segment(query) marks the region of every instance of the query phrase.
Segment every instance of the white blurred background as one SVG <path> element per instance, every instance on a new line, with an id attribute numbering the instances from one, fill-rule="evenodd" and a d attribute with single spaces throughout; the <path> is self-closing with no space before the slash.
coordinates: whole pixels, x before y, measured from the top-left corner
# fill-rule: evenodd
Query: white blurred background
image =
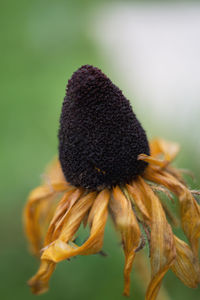
<path id="1" fill-rule="evenodd" d="M 135 109 L 149 136 L 155 135 L 162 136 L 166 138 L 179 141 L 181 143 L 186 140 L 196 155 L 200 154 L 200 140 L 199 136 L 200 124 L 199 120 L 200 118 L 200 3 L 195 2 L 181 3 L 139 3 L 133 3 L 122 2 L 105 5 L 100 9 L 97 10 L 90 27 L 90 33 L 97 43 L 100 50 L 109 64 L 111 64 L 115 75 L 115 82 L 120 82 L 124 91 L 126 96 L 130 99 Z M 200 161 L 196 163 L 200 165 Z"/>

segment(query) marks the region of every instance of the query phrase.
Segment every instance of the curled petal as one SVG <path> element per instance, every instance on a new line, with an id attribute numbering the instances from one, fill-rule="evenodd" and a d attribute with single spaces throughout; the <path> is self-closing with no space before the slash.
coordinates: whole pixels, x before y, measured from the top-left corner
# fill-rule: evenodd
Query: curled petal
<path id="1" fill-rule="evenodd" d="M 150 148 L 151 156 L 149 156 L 145 154 L 141 154 L 138 156 L 138 160 L 142 160 L 148 162 L 148 163 L 159 167 L 162 168 L 166 167 L 175 157 L 179 151 L 179 146 L 177 143 L 169 142 L 166 141 L 162 139 L 154 139 L 150 144 Z"/>
<path id="2" fill-rule="evenodd" d="M 170 164 L 168 167 L 167 165 L 166 171 L 172 175 L 180 182 L 184 185 L 186 186 L 186 183 L 183 177 L 183 171 L 180 169 L 176 169 L 178 168 L 172 167 Z"/>
<path id="3" fill-rule="evenodd" d="M 103 240 L 104 230 L 107 218 L 107 208 L 110 195 L 109 191 L 105 189 L 99 193 L 94 203 L 95 204 L 91 203 L 91 199 L 89 199 L 89 206 L 86 211 L 85 205 L 80 207 L 80 204 L 77 212 L 72 212 L 76 205 L 72 208 L 66 220 L 60 235 L 58 239 L 49 246 L 44 252 L 41 259 L 47 259 L 56 262 L 78 255 L 86 255 L 96 253 L 101 249 Z M 92 204 L 93 215 L 91 218 L 91 230 L 90 235 L 88 239 L 84 244 L 79 247 L 75 244 L 71 245 L 66 243 L 74 234 L 77 229 L 77 223 L 80 224 L 80 219 L 81 218 L 77 218 L 77 214 L 81 215 L 80 214 L 81 207 L 85 211 L 84 215 Z M 81 200 L 77 201 L 77 206 L 78 205 Z M 83 218 L 82 214 L 81 221 Z M 71 234 L 73 231 L 73 235 Z"/>
<path id="4" fill-rule="evenodd" d="M 138 156 L 138 160 L 142 160 L 150 164 L 152 164 L 157 166 L 161 168 L 162 168 L 166 167 L 169 163 L 169 161 L 164 160 L 156 158 L 152 156 L 149 156 L 145 154 L 141 154 Z"/>
<path id="5" fill-rule="evenodd" d="M 29 241 L 31 247 L 31 251 L 36 255 L 39 255 L 43 240 L 43 233 L 46 226 L 50 221 L 50 217 L 52 216 L 53 211 L 51 211 L 55 209 L 53 203 L 57 195 L 49 186 L 40 186 L 32 191 L 29 197 L 26 205 L 24 211 L 24 223 L 26 235 Z"/>
<path id="6" fill-rule="evenodd" d="M 150 250 L 151 258 L 151 281 L 148 287 L 146 295 L 146 300 L 152 300 L 156 299 L 159 290 L 161 285 L 162 280 L 165 274 L 171 266 L 176 256 L 176 250 L 174 244 L 174 240 L 172 231 L 170 226 L 167 221 L 161 204 L 158 198 L 154 193 L 148 184 L 140 177 L 133 183 L 133 188 L 142 191 L 144 199 L 148 204 L 148 214 L 150 218 L 149 223 L 151 230 Z"/>
<path id="7" fill-rule="evenodd" d="M 62 224 L 64 221 L 71 208 L 76 202 L 79 199 L 83 192 L 82 189 L 71 188 L 66 192 L 61 200 L 58 205 L 55 212 L 49 227 L 45 241 L 45 246 L 47 245 L 57 238 L 59 233 L 59 229 L 61 228 Z"/>
<path id="8" fill-rule="evenodd" d="M 44 185 L 38 187 L 31 192 L 24 210 L 24 223 L 26 234 L 30 244 L 32 252 L 36 255 L 40 255 L 39 254 L 47 228 L 54 212 L 58 197 L 58 193 L 66 191 L 69 187 L 69 184 L 65 180 L 58 160 L 55 160 L 48 168 L 44 176 Z"/>
<path id="9" fill-rule="evenodd" d="M 150 278 L 149 278 L 150 273 L 148 269 L 148 263 L 147 258 L 144 251 L 139 251 L 141 252 L 138 252 L 134 262 L 135 268 L 140 280 L 139 281 L 140 285 L 143 290 L 147 288 L 147 283 L 149 282 Z M 171 300 L 167 292 L 163 286 L 161 286 L 158 297 L 159 300 Z"/>
<path id="10" fill-rule="evenodd" d="M 182 227 L 191 245 L 193 251 L 197 258 L 198 255 L 198 240 L 200 236 L 200 208 L 189 189 L 175 178 L 174 176 L 163 170 L 156 170 L 150 166 L 145 172 L 144 177 L 148 180 L 152 181 L 165 186 L 171 191 L 178 197 L 180 203 L 181 219 Z"/>
<path id="11" fill-rule="evenodd" d="M 186 285 L 191 288 L 196 288 L 198 285 L 200 281 L 200 270 L 198 262 L 191 249 L 187 244 L 175 236 L 175 243 L 177 255 L 174 263 L 171 267 L 172 270 L 181 281 Z"/>
<path id="12" fill-rule="evenodd" d="M 132 267 L 134 256 L 135 258 L 135 251 L 138 247 L 140 242 L 141 232 L 140 234 L 140 229 L 133 211 L 131 203 L 129 199 L 127 199 L 123 193 L 118 186 L 113 189 L 113 199 L 112 197 L 109 205 L 111 214 L 113 218 L 116 228 L 120 231 L 125 255 L 124 279 L 125 280 L 124 291 L 124 295 L 128 296 L 130 291 L 130 275 Z"/>
<path id="13" fill-rule="evenodd" d="M 76 249 L 66 243 L 72 238 L 79 227 L 83 218 L 95 200 L 96 195 L 95 191 L 82 198 L 78 201 L 72 206 L 63 223 L 63 227 L 61 233 L 61 239 L 58 239 L 47 246 L 42 250 L 44 250 L 43 254 L 41 258 L 41 263 L 40 267 L 38 271 L 34 277 L 30 279 L 29 284 L 32 288 L 32 292 L 38 294 L 45 292 L 48 288 L 48 282 L 54 269 L 57 262 L 66 258 L 65 253 L 66 255 L 66 249 L 71 250 Z"/>
<path id="14" fill-rule="evenodd" d="M 52 274 L 55 269 L 56 264 L 52 262 L 49 261 L 43 260 L 37 273 L 37 274 L 28 281 L 28 284 L 31 288 L 32 293 L 37 294 L 41 294 L 47 291 L 49 286 L 49 280 Z"/>
<path id="15" fill-rule="evenodd" d="M 180 149 L 179 145 L 177 143 L 171 142 L 161 139 L 155 139 L 151 141 L 150 146 L 150 151 L 152 156 L 155 157 L 159 155 L 164 155 L 164 160 L 171 162 L 176 156 Z"/>
<path id="16" fill-rule="evenodd" d="M 173 204 L 174 202 L 174 200 L 171 194 L 168 189 L 162 186 L 156 185 L 151 185 L 152 190 L 156 192 L 161 192 L 163 193 L 170 199 Z"/>
<path id="17" fill-rule="evenodd" d="M 146 222 L 149 226 L 151 218 L 151 202 L 147 199 L 146 198 L 146 194 L 143 187 L 138 185 L 138 184 L 133 183 L 132 185 L 127 185 L 127 189 L 129 193 L 132 197 L 134 199 L 134 203 L 137 207 L 142 215 L 142 217 Z"/>

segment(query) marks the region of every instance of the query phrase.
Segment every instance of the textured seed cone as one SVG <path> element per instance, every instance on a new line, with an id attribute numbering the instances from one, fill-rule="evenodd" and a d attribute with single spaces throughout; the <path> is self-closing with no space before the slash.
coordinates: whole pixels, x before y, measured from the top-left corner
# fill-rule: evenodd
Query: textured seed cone
<path id="1" fill-rule="evenodd" d="M 79 186 L 91 189 L 100 189 L 104 187 L 109 187 L 130 182 L 134 178 L 143 172 L 148 163 L 136 159 L 142 153 L 149 155 L 149 146 L 145 132 L 140 123 L 133 112 L 129 102 L 123 95 L 119 88 L 115 86 L 107 76 L 102 73 L 99 69 L 89 65 L 85 65 L 78 69 L 72 76 L 67 85 L 66 95 L 64 99 L 60 121 L 59 138 L 59 156 L 62 168 L 67 181 L 75 186 Z"/>

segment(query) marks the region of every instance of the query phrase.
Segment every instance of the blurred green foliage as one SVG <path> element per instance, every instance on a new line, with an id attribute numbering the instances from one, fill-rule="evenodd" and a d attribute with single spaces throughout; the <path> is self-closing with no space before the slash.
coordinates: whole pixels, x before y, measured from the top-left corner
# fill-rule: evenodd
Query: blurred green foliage
<path id="1" fill-rule="evenodd" d="M 57 152 L 57 135 L 59 116 L 67 82 L 73 71 L 83 64 L 93 64 L 101 68 L 105 65 L 97 48 L 89 38 L 87 32 L 88 20 L 97 1 L 68 1 L 60 0 L 56 1 L 44 0 L 24 1 L 5 0 L 0 2 L 1 44 L 1 102 L 0 119 L 1 141 L 0 153 L 1 161 L 1 194 L 0 227 L 1 245 L 0 250 L 1 258 L 0 277 L 1 299 L 37 299 L 30 292 L 26 284 L 27 279 L 36 271 L 38 263 L 28 252 L 22 228 L 22 213 L 24 204 L 30 190 L 39 184 L 41 174 L 45 166 Z M 87 257 L 80 257 L 59 264 L 52 278 L 50 292 L 38 297 L 42 299 L 67 299 L 71 300 L 76 299 L 124 299 L 122 295 L 123 283 L 123 268 L 124 258 L 118 239 L 110 222 L 106 230 L 104 250 L 108 253 L 108 257 L 104 258 L 98 255 Z M 173 299 L 197 299 L 200 294 L 199 290 L 190 290 L 177 280 L 173 274 L 169 274 L 165 280 L 165 286 Z M 137 275 L 133 271 L 132 282 L 132 299 L 143 299 L 145 292 L 141 288 Z M 105 66 L 108 71 L 109 66 Z"/>

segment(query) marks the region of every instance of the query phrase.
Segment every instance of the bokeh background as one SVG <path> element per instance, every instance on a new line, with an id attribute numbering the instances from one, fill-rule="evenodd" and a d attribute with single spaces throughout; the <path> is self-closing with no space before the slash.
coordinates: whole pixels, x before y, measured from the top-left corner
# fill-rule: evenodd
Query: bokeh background
<path id="1" fill-rule="evenodd" d="M 39 184 L 41 175 L 45 166 L 57 153 L 57 137 L 59 117 L 66 84 L 72 73 L 83 64 L 91 64 L 100 68 L 119 86 L 130 100 L 149 137 L 159 136 L 179 142 L 182 150 L 175 164 L 182 168 L 190 169 L 196 174 L 196 182 L 188 178 L 189 185 L 193 188 L 200 188 L 200 140 L 199 136 L 200 124 L 200 1 L 137 1 L 51 0 L 0 0 L 0 21 L 1 41 L 0 72 L 1 80 L 0 121 L 1 141 L 0 152 L 1 168 L 0 237 L 0 293 L 2 299 L 37 299 L 30 292 L 26 284 L 27 279 L 35 272 L 38 266 L 38 261 L 29 254 L 22 228 L 22 211 L 29 191 Z M 116 234 L 110 222 L 106 229 L 104 249 L 108 254 L 106 258 L 96 255 L 88 257 L 79 257 L 59 264 L 52 278 L 50 291 L 46 294 L 37 297 L 42 300 L 61 299 L 73 300 L 78 299 L 122 299 L 124 257 Z M 200 289 L 191 290 L 184 286 L 170 271 L 164 280 L 164 284 L 170 299 L 200 299 Z M 144 299 L 143 282 L 133 270 L 131 294 L 131 299 Z M 149 264 L 145 267 L 148 273 Z"/>

